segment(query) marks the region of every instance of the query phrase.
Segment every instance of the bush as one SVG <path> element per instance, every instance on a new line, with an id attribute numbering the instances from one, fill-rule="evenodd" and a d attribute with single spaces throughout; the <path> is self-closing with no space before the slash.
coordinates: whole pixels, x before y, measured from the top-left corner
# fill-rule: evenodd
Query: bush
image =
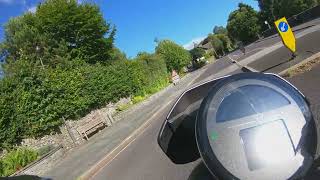
<path id="1" fill-rule="evenodd" d="M 194 61 L 202 57 L 206 54 L 206 51 L 204 49 L 200 48 L 196 47 L 198 48 L 195 48 L 189 51 L 192 56 L 192 57 Z"/>
<path id="2" fill-rule="evenodd" d="M 214 56 L 213 52 L 209 51 L 211 52 L 208 52 L 204 55 L 205 59 L 208 59 L 212 57 L 213 56 Z"/>
<path id="3" fill-rule="evenodd" d="M 144 81 L 143 86 L 144 87 L 141 91 L 137 93 L 137 95 L 144 96 L 150 94 L 152 94 L 158 91 L 167 86 L 169 82 L 167 76 L 168 78 L 168 75 L 165 61 L 161 56 L 153 54 L 149 54 L 145 53 L 144 55 L 138 56 L 136 60 L 134 61 L 142 67 L 143 76 Z"/>
<path id="4" fill-rule="evenodd" d="M 30 163 L 36 160 L 38 156 L 37 152 L 33 150 L 25 148 L 21 148 L 10 152 L 0 159 L 0 176 L 8 176 L 12 174 L 17 171 L 26 166 Z"/>
<path id="5" fill-rule="evenodd" d="M 167 83 L 167 72 L 164 61 L 156 56 L 139 60 L 131 61 L 119 61 L 109 66 L 97 64 L 98 65 L 92 65 L 84 63 L 68 67 L 46 68 L 45 70 L 33 67 L 27 62 L 21 60 L 9 66 L 17 69 L 0 81 L 0 126 L 2 130 L 0 133 L 0 148 L 9 148 L 13 145 L 19 143 L 22 138 L 31 137 L 40 137 L 57 131 L 62 122 L 61 118 L 76 119 L 85 115 L 92 110 L 100 107 L 110 102 L 115 102 L 122 98 L 133 96 L 141 96 L 155 92 Z"/>
<path id="6" fill-rule="evenodd" d="M 196 61 L 194 64 L 194 68 L 197 68 L 195 69 L 203 67 L 206 63 L 207 59 L 201 59 L 203 60 Z"/>

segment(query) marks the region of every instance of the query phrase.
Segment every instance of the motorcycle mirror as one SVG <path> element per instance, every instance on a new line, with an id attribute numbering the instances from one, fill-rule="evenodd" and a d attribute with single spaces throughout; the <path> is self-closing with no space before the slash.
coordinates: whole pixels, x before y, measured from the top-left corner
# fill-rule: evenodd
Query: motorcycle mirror
<path id="1" fill-rule="evenodd" d="M 213 176 L 219 179 L 298 179 L 304 177 L 311 167 L 315 157 L 317 146 L 317 138 L 316 125 L 311 112 L 308 101 L 300 91 L 284 79 L 274 74 L 252 73 L 243 73 L 227 77 L 215 84 L 210 90 L 202 102 L 197 115 L 195 131 L 196 131 L 196 141 L 201 156 L 205 164 Z"/>
<path id="2" fill-rule="evenodd" d="M 207 95 L 212 86 L 223 79 L 228 76 L 226 76 L 215 79 L 213 79 L 197 85 L 187 90 L 181 94 L 172 107 L 163 123 L 158 136 L 158 143 L 160 147 L 170 160 L 176 164 L 184 164 L 192 162 L 200 158 L 199 152 L 197 146 L 195 136 L 195 121 L 197 114 L 199 108 L 202 101 Z"/>

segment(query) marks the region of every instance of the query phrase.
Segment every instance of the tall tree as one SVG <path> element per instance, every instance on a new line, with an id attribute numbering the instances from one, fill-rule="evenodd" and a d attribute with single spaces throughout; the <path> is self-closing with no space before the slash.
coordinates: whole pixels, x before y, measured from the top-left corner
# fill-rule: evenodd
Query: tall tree
<path id="1" fill-rule="evenodd" d="M 40 27 L 38 27 L 42 33 L 46 33 L 53 39 L 60 41 L 64 40 L 67 44 L 69 50 L 72 54 L 72 56 L 76 56 L 87 59 L 89 63 L 94 63 L 98 61 L 102 62 L 107 60 L 112 47 L 113 40 L 115 33 L 115 29 L 111 29 L 110 24 L 106 23 L 100 10 L 97 5 L 85 3 L 83 4 L 78 4 L 77 0 L 47 0 L 46 2 L 41 4 L 37 9 L 36 16 L 38 16 L 41 22 Z M 105 38 L 105 34 L 109 34 L 109 37 Z"/>
<path id="2" fill-rule="evenodd" d="M 227 52 L 231 51 L 233 48 L 233 43 L 230 38 L 228 34 L 228 30 L 225 27 L 221 26 L 215 26 L 213 30 L 213 34 L 209 34 L 209 36 L 216 36 L 213 38 L 211 37 L 211 41 L 219 39 L 218 40 L 217 42 L 212 42 L 213 47 L 220 49 L 220 53 L 218 49 L 218 53 L 224 55 L 226 51 Z M 222 46 L 221 48 L 221 44 L 222 42 Z"/>
<path id="3" fill-rule="evenodd" d="M 232 42 L 228 36 L 229 35 L 223 34 L 216 34 L 217 38 L 222 42 L 223 46 L 223 50 L 224 52 L 228 52 L 232 50 L 233 49 L 233 45 Z"/>
<path id="4" fill-rule="evenodd" d="M 169 71 L 176 70 L 180 72 L 181 72 L 182 68 L 189 64 L 191 61 L 191 56 L 189 52 L 182 47 L 172 41 L 168 40 L 163 40 L 159 42 L 157 47 L 156 48 L 156 54 L 161 55 L 164 59 L 166 63 L 167 67 L 167 68 Z"/>
<path id="5" fill-rule="evenodd" d="M 8 59 L 17 60 L 23 56 L 33 60 L 42 59 L 44 64 L 57 64 L 55 57 L 69 57 L 69 60 L 74 59 L 83 59 L 89 63 L 105 62 L 110 58 L 110 54 L 113 48 L 113 44 L 115 33 L 115 28 L 111 28 L 109 24 L 104 20 L 99 7 L 93 4 L 86 3 L 78 4 L 76 0 L 47 0 L 38 6 L 35 14 L 27 13 L 22 16 L 10 20 L 5 27 L 5 40 L 0 54 L 6 53 Z"/>
<path id="6" fill-rule="evenodd" d="M 258 12 L 254 10 L 251 6 L 241 3 L 239 3 L 238 8 L 238 9 L 234 11 L 230 14 L 228 19 L 227 28 L 228 32 L 232 39 L 243 41 L 245 43 L 251 42 L 252 41 L 256 38 L 257 38 L 261 28 L 259 21 L 259 19 Z"/>

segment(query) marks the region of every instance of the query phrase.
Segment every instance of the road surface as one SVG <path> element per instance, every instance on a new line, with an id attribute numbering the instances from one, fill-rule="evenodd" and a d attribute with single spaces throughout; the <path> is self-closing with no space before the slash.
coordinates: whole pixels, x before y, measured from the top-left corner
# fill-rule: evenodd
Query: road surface
<path id="1" fill-rule="evenodd" d="M 210 175 L 200 160 L 184 165 L 176 165 L 171 162 L 160 149 L 157 143 L 157 136 L 161 125 L 171 106 L 169 105 L 156 115 L 156 116 L 150 125 L 131 143 L 118 154 L 113 160 L 106 164 L 90 178 L 97 180 L 107 179 L 114 180 L 171 180 L 175 179 L 184 180 L 200 179 L 202 180 L 211 179 Z M 281 47 L 271 51 L 261 57 L 257 55 L 258 59 L 249 61 L 250 57 L 269 48 L 280 42 L 279 37 L 273 37 L 257 42 L 246 47 L 248 53 L 244 56 L 238 51 L 233 52 L 229 56 L 254 68 L 261 71 L 274 72 L 278 72 L 292 65 L 297 63 L 316 52 L 320 52 L 320 32 L 319 27 L 316 30 L 298 38 L 297 44 L 299 56 L 294 60 L 289 62 L 291 55 L 286 48 Z M 207 67 L 205 71 L 197 79 L 195 83 L 200 81 L 206 79 L 216 73 L 224 71 L 228 67 L 232 66 L 232 64 L 228 57 L 223 57 Z M 307 25 L 302 25 L 300 30 L 295 31 L 297 34 L 308 30 Z M 230 70 L 232 72 L 239 72 L 238 70 L 234 71 Z M 313 22 L 318 22 L 318 20 Z"/>

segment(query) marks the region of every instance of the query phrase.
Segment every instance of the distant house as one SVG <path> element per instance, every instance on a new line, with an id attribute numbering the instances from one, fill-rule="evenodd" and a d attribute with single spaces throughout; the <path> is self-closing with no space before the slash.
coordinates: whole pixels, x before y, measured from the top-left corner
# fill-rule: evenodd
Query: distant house
<path id="1" fill-rule="evenodd" d="M 212 45 L 208 37 L 206 38 L 197 45 L 196 47 L 203 49 L 207 52 L 205 53 L 213 52 L 214 50 Z"/>

